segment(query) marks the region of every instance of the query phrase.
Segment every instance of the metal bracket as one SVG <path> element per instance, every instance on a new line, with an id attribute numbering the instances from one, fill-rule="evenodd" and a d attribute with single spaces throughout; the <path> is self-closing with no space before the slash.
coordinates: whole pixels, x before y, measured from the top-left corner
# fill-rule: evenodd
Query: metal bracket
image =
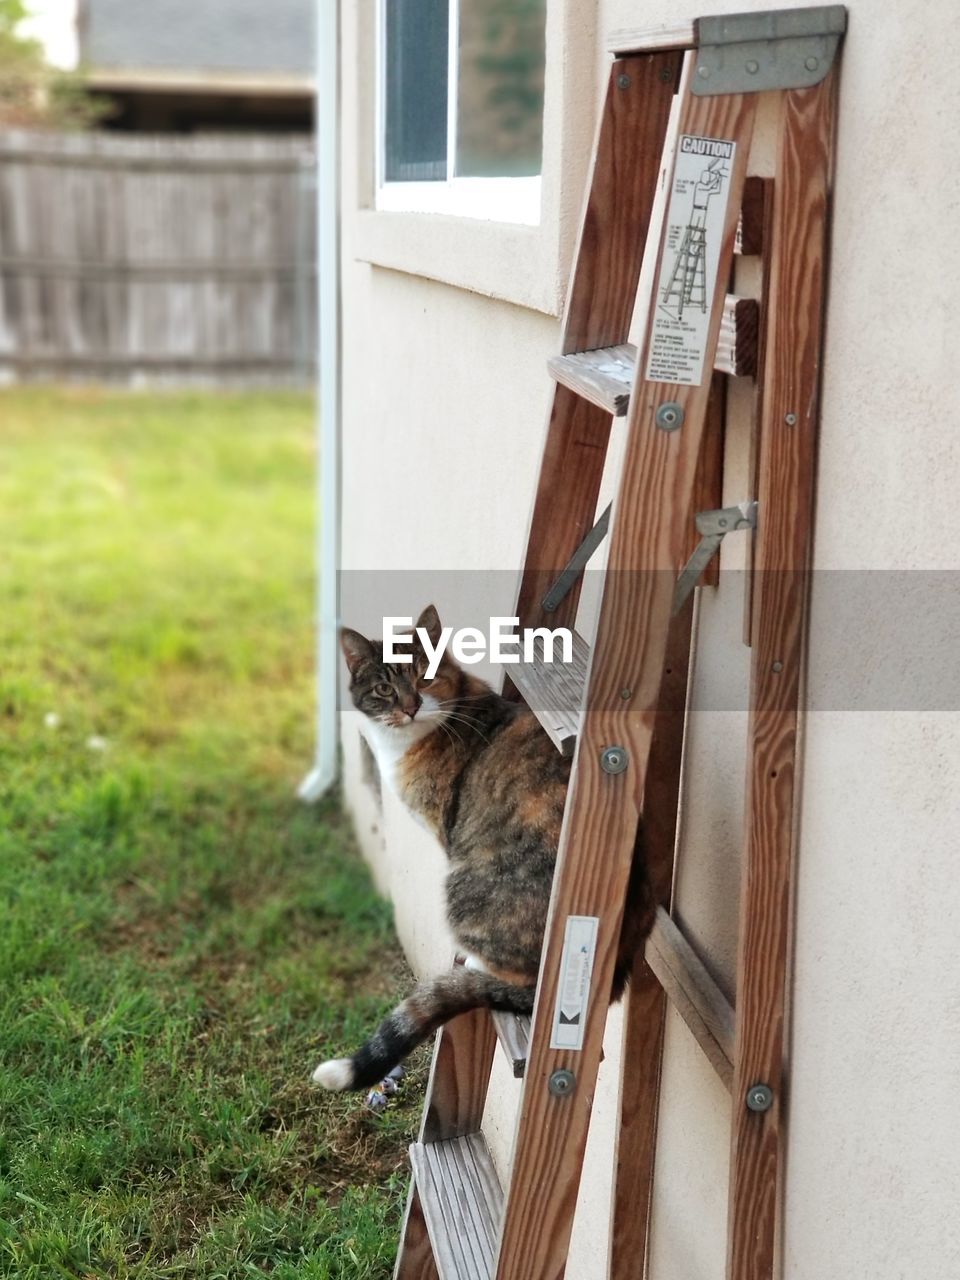
<path id="1" fill-rule="evenodd" d="M 826 6 L 699 18 L 698 24 L 698 50 L 691 90 L 695 96 L 705 96 L 813 87 L 824 79 L 832 64 L 842 35 L 846 28 L 847 13 L 844 5 Z"/>
<path id="2" fill-rule="evenodd" d="M 547 613 L 555 611 L 566 596 L 607 534 L 612 506 L 608 505 L 596 523 L 586 536 L 567 565 L 542 599 L 541 608 Z"/>
<path id="3" fill-rule="evenodd" d="M 699 513 L 696 517 L 696 527 L 702 538 L 678 578 L 674 592 L 673 613 L 677 614 L 696 585 L 702 573 L 718 550 L 726 533 L 756 528 L 758 503 L 754 501 L 746 501 L 734 506 Z"/>

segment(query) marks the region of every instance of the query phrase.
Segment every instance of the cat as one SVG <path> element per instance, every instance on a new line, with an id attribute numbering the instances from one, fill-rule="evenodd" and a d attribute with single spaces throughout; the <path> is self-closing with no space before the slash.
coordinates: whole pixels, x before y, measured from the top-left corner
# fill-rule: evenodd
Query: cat
<path id="1" fill-rule="evenodd" d="M 446 888 L 447 919 L 457 943 L 468 956 L 465 964 L 419 984 L 351 1057 L 324 1061 L 315 1070 L 313 1080 L 329 1090 L 363 1089 L 377 1083 L 409 1053 L 452 1017 L 478 1006 L 528 1015 L 532 1010 L 571 764 L 558 752 L 529 709 L 494 692 L 485 682 L 463 670 L 446 652 L 432 680 L 426 677 L 427 655 L 414 633 L 411 663 L 385 664 L 382 644 L 346 627 L 341 634 L 353 704 L 365 717 L 365 732 L 384 782 L 436 835 L 450 860 Z M 653 923 L 654 909 L 639 832 L 614 973 L 612 999 L 621 996 L 635 954 Z M 436 647 L 442 630 L 439 616 L 431 604 L 416 622 Z"/>

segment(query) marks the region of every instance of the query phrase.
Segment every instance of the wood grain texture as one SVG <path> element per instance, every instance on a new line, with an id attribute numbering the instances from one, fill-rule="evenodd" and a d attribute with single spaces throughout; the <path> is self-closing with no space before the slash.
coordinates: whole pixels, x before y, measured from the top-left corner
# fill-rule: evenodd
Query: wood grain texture
<path id="1" fill-rule="evenodd" d="M 489 1280 L 504 1197 L 483 1136 L 478 1133 L 433 1144 L 414 1144 L 409 1151 L 424 1218 L 440 1280 Z"/>
<path id="2" fill-rule="evenodd" d="M 563 327 L 561 354 L 614 346 L 627 340 L 658 177 L 667 123 L 682 60 L 676 52 L 618 58 L 613 61 L 595 147 L 589 194 L 583 215 L 575 264 L 568 292 Z"/>
<path id="3" fill-rule="evenodd" d="M 400 1239 L 400 1244 L 392 1280 L 439 1280 L 432 1246 L 428 1235 L 416 1182 L 411 1179 Z"/>
<path id="4" fill-rule="evenodd" d="M 759 484 L 760 519 L 755 550 L 755 640 L 752 658 L 745 845 L 741 895 L 727 1280 L 769 1280 L 773 1273 L 782 1143 L 782 1091 L 790 886 L 794 850 L 798 712 L 810 566 L 829 188 L 832 168 L 837 67 L 817 88 L 784 93 L 775 185 Z M 747 1089 L 760 1081 L 773 1088 L 774 1104 L 766 1113 L 751 1113 L 743 1102 Z"/>
<path id="5" fill-rule="evenodd" d="M 656 1134 L 666 1001 L 662 985 L 646 961 L 642 948 L 635 958 L 626 994 L 619 1097 L 620 1123 L 616 1141 L 615 1174 L 611 1210 L 609 1280 L 633 1280 L 642 1274 L 647 1248 L 656 1148 Z M 662 909 L 671 901 L 692 636 L 693 594 L 671 620 L 645 790 L 642 851 L 647 861 L 653 897 Z M 709 444 L 710 410 L 701 446 L 701 466 Z M 718 378 L 715 374 L 710 396 L 712 406 Z"/>
<path id="6" fill-rule="evenodd" d="M 616 346 L 555 357 L 548 359 L 548 371 L 553 378 L 614 416 L 624 416 L 627 411 L 636 363 L 636 347 L 630 343 L 623 343 Z"/>
<path id="7" fill-rule="evenodd" d="M 733 1009 L 685 937 L 666 911 L 661 907 L 645 950 L 647 963 L 656 975 L 671 1003 L 675 1007 L 728 1090 L 732 1088 L 735 1020 Z"/>
<path id="8" fill-rule="evenodd" d="M 747 500 L 756 500 L 759 480 L 759 436 L 763 404 L 767 325 L 760 324 L 758 334 L 757 367 L 750 426 L 750 442 L 748 462 L 748 488 L 745 496 Z M 748 179 L 747 186 L 753 191 L 751 221 L 752 228 L 750 245 L 759 253 L 771 242 L 773 221 L 773 179 Z M 746 547 L 743 634 L 744 644 L 750 647 L 753 641 L 753 559 L 756 531 L 744 531 L 743 535 L 747 540 Z M 768 254 L 762 258 L 761 292 L 759 306 L 760 316 L 766 316 L 768 311 L 770 274 Z"/>
<path id="9" fill-rule="evenodd" d="M 727 381 L 723 374 L 714 372 L 712 380 L 697 475 L 694 508 L 696 512 L 719 509 L 723 506 L 723 478 L 726 416 Z M 699 585 L 717 587 L 720 580 L 720 555 L 715 555 L 700 576 Z M 687 559 L 699 544 L 699 535 L 695 523 L 690 529 L 684 554 Z"/>
<path id="10" fill-rule="evenodd" d="M 470 1134 L 479 1131 L 496 1044 L 496 1037 L 489 1012 L 482 1008 L 459 1015 L 438 1031 L 427 1090 L 420 1134 L 420 1142 L 431 1142 Z"/>
<path id="11" fill-rule="evenodd" d="M 534 662 L 511 666 L 512 678 L 527 704 L 562 755 L 573 755 L 579 728 L 590 651 L 584 638 L 574 631 L 573 636 L 572 661 L 568 664 L 560 661 L 558 653 L 550 663 L 545 661 L 543 641 L 537 636 L 534 642 Z"/>
<path id="12" fill-rule="evenodd" d="M 606 48 L 615 54 L 664 49 L 686 50 L 695 46 L 697 38 L 695 20 L 653 28 L 633 27 L 614 29 L 606 40 Z"/>
<path id="13" fill-rule="evenodd" d="M 552 357 L 547 362 L 548 370 L 555 380 L 614 416 L 626 416 L 636 368 L 636 346 L 626 341 L 616 346 Z M 735 376 L 751 376 L 756 373 L 758 332 L 758 304 L 756 300 L 728 294 L 725 298 L 714 369 Z"/>
<path id="14" fill-rule="evenodd" d="M 612 515 L 610 555 L 588 681 L 585 718 L 578 743 L 559 852 L 518 1127 L 512 1179 L 496 1276 L 503 1280 L 554 1280 L 563 1275 L 596 1079 L 623 906 L 645 786 L 672 609 L 673 591 L 689 520 L 710 380 L 698 388 L 639 382 L 631 401 L 624 461 Z M 549 1048 L 549 1030 L 557 1000 L 566 920 L 570 914 L 600 918 L 582 1052 Z M 717 281 L 728 279 L 745 162 L 757 103 L 737 96 L 696 100 L 685 90 L 680 110 L 681 131 L 737 141 Z M 666 433 L 655 427 L 655 410 L 666 396 L 681 403 L 686 417 L 681 430 Z M 601 752 L 613 743 L 627 749 L 630 767 L 616 776 L 600 768 Z M 558 1099 L 547 1091 L 548 1079 L 559 1067 L 573 1071 L 578 1082 L 572 1093 Z M 707 351 L 715 349 L 725 289 L 713 288 Z M 642 348 L 649 348 L 650 317 Z"/>
<path id="15" fill-rule="evenodd" d="M 209 384 L 286 383 L 308 379 L 315 364 L 315 191 L 312 147 L 308 139 L 8 132 L 0 137 L 0 371 L 24 380 L 62 376 Z"/>
<path id="16" fill-rule="evenodd" d="M 491 1016 L 500 1046 L 510 1065 L 515 1078 L 520 1079 L 524 1075 L 529 1041 L 530 1021 L 529 1016 L 515 1014 L 504 1011 L 494 1011 Z"/>
<path id="17" fill-rule="evenodd" d="M 681 58 L 673 52 L 613 63 L 598 127 L 594 159 L 562 329 L 561 352 L 616 346 L 627 338 L 646 234 L 652 212 L 662 150 Z M 593 526 L 611 427 L 609 412 L 558 383 L 550 413 L 539 480 L 532 511 L 516 611 L 522 626 L 574 626 L 582 584 L 579 579 L 556 610 L 546 615 L 540 601 Z M 621 72 L 632 79 L 628 91 L 616 87 Z M 516 698 L 517 691 L 507 677 L 504 692 Z"/>

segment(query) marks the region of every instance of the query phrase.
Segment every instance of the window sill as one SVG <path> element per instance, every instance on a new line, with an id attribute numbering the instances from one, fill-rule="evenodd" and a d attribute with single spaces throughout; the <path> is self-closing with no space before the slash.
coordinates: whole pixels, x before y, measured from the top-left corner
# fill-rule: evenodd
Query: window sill
<path id="1" fill-rule="evenodd" d="M 424 277 L 550 315 L 560 315 L 564 287 L 560 274 L 560 252 L 556 226 L 527 226 L 438 214 L 415 212 L 395 212 L 359 209 L 352 222 L 348 254 L 358 261 Z"/>

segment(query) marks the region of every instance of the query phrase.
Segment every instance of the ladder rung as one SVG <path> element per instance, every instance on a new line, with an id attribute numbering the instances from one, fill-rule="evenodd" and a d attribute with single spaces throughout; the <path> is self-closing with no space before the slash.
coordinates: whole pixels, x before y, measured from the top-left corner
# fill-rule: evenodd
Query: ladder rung
<path id="1" fill-rule="evenodd" d="M 625 416 L 628 407 L 636 359 L 636 349 L 633 344 L 625 343 L 613 347 L 549 358 L 548 370 L 555 379 L 584 398 L 616 416 Z"/>
<path id="2" fill-rule="evenodd" d="M 615 416 L 624 416 L 627 412 L 636 363 L 636 347 L 629 342 L 615 346 L 549 358 L 548 369 L 555 380 Z M 727 294 L 724 301 L 720 333 L 714 367 L 717 371 L 737 376 L 753 376 L 756 372 L 759 323 L 759 308 L 756 300 Z"/>
<path id="3" fill-rule="evenodd" d="M 493 1266 L 503 1205 L 503 1193 L 484 1138 L 477 1133 L 435 1143 L 415 1143 L 410 1148 L 410 1159 L 423 1213 L 440 1280 L 489 1280 Z"/>
<path id="4" fill-rule="evenodd" d="M 548 663 L 543 660 L 543 645 L 538 636 L 535 641 L 535 657 L 532 663 L 522 663 L 508 668 L 509 677 L 562 755 L 571 756 L 574 750 L 579 724 L 589 653 L 587 642 L 574 630 L 572 661 L 569 665 L 559 661 L 559 645 L 554 655 L 555 660 Z"/>
<path id="5" fill-rule="evenodd" d="M 681 1016 L 728 1090 L 732 1089 L 735 1019 L 733 1009 L 671 917 L 660 907 L 652 931 L 646 943 L 645 958 L 670 1000 Z"/>
<path id="6" fill-rule="evenodd" d="M 492 1017 L 499 1043 L 511 1067 L 514 1077 L 521 1079 L 524 1075 L 528 1048 L 531 1019 L 527 1016 L 503 1011 L 493 1011 Z"/>

